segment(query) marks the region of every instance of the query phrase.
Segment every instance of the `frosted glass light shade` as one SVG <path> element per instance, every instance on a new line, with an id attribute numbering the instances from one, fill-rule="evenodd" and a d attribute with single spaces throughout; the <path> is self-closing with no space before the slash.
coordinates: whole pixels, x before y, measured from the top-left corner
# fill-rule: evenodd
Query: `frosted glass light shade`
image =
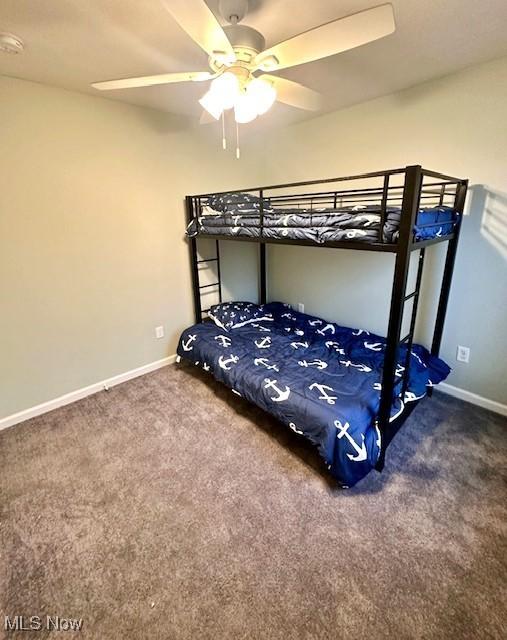
<path id="1" fill-rule="evenodd" d="M 256 102 L 248 93 L 243 93 L 238 96 L 234 106 L 235 119 L 237 123 L 244 124 L 251 122 L 256 118 L 258 114 Z"/>
<path id="2" fill-rule="evenodd" d="M 223 111 L 222 100 L 220 94 L 211 89 L 198 101 L 204 109 L 217 120 L 219 119 Z"/>
<path id="3" fill-rule="evenodd" d="M 247 93 L 256 105 L 258 115 L 261 115 L 267 112 L 271 107 L 276 99 L 277 95 L 276 90 L 271 83 L 261 78 L 254 78 L 249 84 L 247 88 Z"/>
<path id="4" fill-rule="evenodd" d="M 199 101 L 202 107 L 211 114 L 214 118 L 218 120 L 224 110 L 231 109 L 234 105 L 239 94 L 239 83 L 235 75 L 229 72 L 225 72 L 217 78 L 212 81 L 210 89 Z"/>
<path id="5" fill-rule="evenodd" d="M 231 109 L 234 105 L 239 93 L 239 83 L 237 78 L 232 72 L 225 72 L 213 81 L 211 85 L 211 91 L 220 95 L 222 107 L 224 110 Z"/>

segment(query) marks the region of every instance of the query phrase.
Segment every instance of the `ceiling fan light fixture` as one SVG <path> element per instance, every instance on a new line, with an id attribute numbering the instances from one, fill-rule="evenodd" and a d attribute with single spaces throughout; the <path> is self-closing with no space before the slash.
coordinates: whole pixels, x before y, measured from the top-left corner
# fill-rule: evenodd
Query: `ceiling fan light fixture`
<path id="1" fill-rule="evenodd" d="M 239 93 L 239 84 L 238 80 L 234 74 L 230 72 L 226 72 L 216 78 L 212 81 L 210 89 L 199 101 L 202 107 L 218 121 L 223 111 L 229 109 L 233 108 L 237 100 Z"/>
<path id="2" fill-rule="evenodd" d="M 219 119 L 223 111 L 222 101 L 219 92 L 214 92 L 211 88 L 199 101 L 201 105 L 211 116 L 217 120 Z"/>
<path id="3" fill-rule="evenodd" d="M 211 91 L 213 91 L 219 95 L 222 102 L 222 109 L 232 109 L 238 98 L 239 92 L 239 82 L 237 77 L 229 71 L 226 72 L 214 79 L 211 85 Z"/>
<path id="4" fill-rule="evenodd" d="M 258 113 L 256 101 L 247 93 L 241 93 L 238 97 L 235 103 L 234 108 L 235 121 L 239 124 L 245 124 L 251 122 L 257 117 Z"/>
<path id="5" fill-rule="evenodd" d="M 249 84 L 247 88 L 247 93 L 255 103 L 258 115 L 263 115 L 272 107 L 277 97 L 277 93 L 272 83 L 261 78 L 254 78 Z"/>
<path id="6" fill-rule="evenodd" d="M 225 72 L 212 81 L 210 91 L 218 96 L 216 100 L 219 100 L 223 110 L 232 109 L 239 95 L 239 82 L 237 76 L 230 72 Z"/>

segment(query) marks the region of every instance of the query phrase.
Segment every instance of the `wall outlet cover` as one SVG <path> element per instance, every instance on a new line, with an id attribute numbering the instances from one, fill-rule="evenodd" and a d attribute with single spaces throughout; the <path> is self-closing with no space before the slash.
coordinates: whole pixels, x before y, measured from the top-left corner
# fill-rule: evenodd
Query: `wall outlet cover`
<path id="1" fill-rule="evenodd" d="M 298 303 L 297 306 L 297 310 L 302 313 L 304 313 L 304 303 Z"/>
<path id="2" fill-rule="evenodd" d="M 157 339 L 163 338 L 164 336 L 164 327 L 162 326 L 157 326 L 155 329 L 155 335 Z"/>
<path id="3" fill-rule="evenodd" d="M 457 361 L 465 363 L 469 363 L 470 353 L 470 348 L 465 346 L 458 345 L 457 349 L 457 353 L 456 357 Z"/>

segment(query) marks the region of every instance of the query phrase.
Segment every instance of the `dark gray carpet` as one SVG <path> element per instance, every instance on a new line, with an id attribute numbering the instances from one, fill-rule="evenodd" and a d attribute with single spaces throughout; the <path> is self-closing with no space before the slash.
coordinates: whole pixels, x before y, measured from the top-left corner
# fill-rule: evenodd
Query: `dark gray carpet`
<path id="1" fill-rule="evenodd" d="M 506 638 L 506 473 L 507 434 L 506 419 L 440 394 L 421 402 L 389 449 L 384 473 L 373 472 L 353 490 L 339 490 L 325 472 L 316 453 L 306 442 L 202 373 L 184 366 L 171 366 L 0 433 L 0 623 L 3 628 L 4 615 L 46 615 L 83 618 L 83 630 L 50 635 L 99 639 L 270 639 L 416 639 Z M 4 637 L 45 638 L 49 632 L 6 632 Z"/>

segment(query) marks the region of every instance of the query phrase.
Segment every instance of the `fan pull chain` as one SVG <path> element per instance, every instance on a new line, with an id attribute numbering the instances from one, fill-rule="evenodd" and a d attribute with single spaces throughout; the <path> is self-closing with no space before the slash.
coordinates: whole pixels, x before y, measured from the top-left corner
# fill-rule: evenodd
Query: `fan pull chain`
<path id="1" fill-rule="evenodd" d="M 240 151 L 239 132 L 239 125 L 236 121 L 236 158 L 239 159 L 240 159 Z"/>
<path id="2" fill-rule="evenodd" d="M 222 144 L 223 150 L 226 150 L 227 148 L 226 136 L 225 131 L 225 118 L 224 111 L 222 111 Z"/>

